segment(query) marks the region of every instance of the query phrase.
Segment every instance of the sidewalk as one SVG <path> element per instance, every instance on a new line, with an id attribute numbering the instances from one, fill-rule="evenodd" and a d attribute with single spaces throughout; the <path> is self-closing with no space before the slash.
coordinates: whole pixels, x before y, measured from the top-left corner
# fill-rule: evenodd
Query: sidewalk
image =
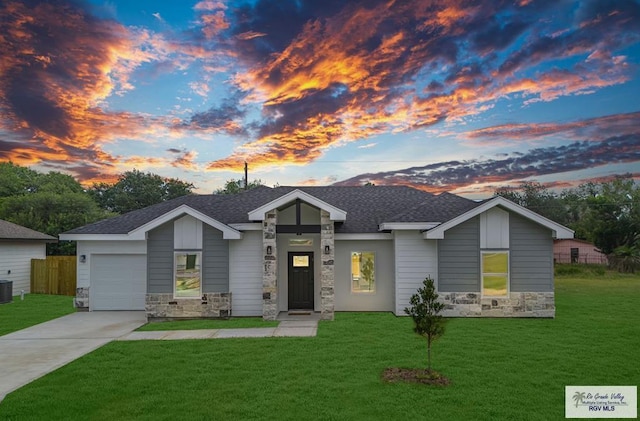
<path id="1" fill-rule="evenodd" d="M 118 341 L 145 340 L 173 340 L 196 339 L 248 338 L 277 337 L 311 337 L 316 336 L 318 323 L 317 320 L 286 320 L 279 323 L 278 327 L 264 328 L 211 329 L 193 330 L 151 331 L 134 331 L 117 338 Z"/>

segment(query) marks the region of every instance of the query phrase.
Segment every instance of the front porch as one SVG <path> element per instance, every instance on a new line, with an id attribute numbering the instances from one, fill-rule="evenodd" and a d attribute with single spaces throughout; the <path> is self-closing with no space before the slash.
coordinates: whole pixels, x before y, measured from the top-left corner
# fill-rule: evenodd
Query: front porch
<path id="1" fill-rule="evenodd" d="M 335 264 L 334 260 L 335 246 L 334 221 L 346 218 L 345 213 L 300 191 L 295 191 L 293 196 L 273 202 L 269 206 L 255 211 L 257 217 L 262 211 L 263 241 L 263 320 L 277 320 L 281 313 L 300 309 L 309 310 L 312 314 L 318 313 L 321 320 L 333 320 L 335 301 Z M 297 286 L 292 282 L 295 276 L 295 282 L 309 282 L 305 292 L 307 298 L 302 300 L 296 295 L 299 291 L 291 291 Z M 294 248 L 296 238 L 303 239 L 308 236 L 309 242 L 305 248 Z M 306 268 L 310 274 L 305 274 L 303 270 L 296 271 L 299 267 Z M 297 300 L 292 300 L 292 296 L 296 296 Z"/>

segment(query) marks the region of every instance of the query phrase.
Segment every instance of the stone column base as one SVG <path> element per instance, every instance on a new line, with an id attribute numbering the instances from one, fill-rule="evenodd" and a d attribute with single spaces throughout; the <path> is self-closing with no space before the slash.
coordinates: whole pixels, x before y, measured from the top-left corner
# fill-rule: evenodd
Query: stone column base
<path id="1" fill-rule="evenodd" d="M 76 295 L 74 299 L 74 307 L 79 311 L 89 311 L 89 287 L 80 287 L 76 289 Z"/>
<path id="2" fill-rule="evenodd" d="M 482 298 L 479 292 L 439 292 L 439 299 L 446 307 L 441 314 L 445 317 L 522 317 L 555 318 L 555 301 L 553 292 L 511 292 L 508 297 L 498 298 Z"/>
<path id="3" fill-rule="evenodd" d="M 146 294 L 145 306 L 147 318 L 151 320 L 187 319 L 208 318 L 227 318 L 231 317 L 231 310 L 232 294 L 230 293 L 206 293 L 200 298 L 174 298 L 173 294 Z"/>

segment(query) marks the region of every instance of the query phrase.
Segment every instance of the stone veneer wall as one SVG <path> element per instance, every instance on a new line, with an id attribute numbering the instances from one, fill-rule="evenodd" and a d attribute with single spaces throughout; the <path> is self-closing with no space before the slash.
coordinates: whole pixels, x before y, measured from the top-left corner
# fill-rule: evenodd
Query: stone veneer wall
<path id="1" fill-rule="evenodd" d="M 80 287 L 76 289 L 76 296 L 74 300 L 74 306 L 77 310 L 82 311 L 89 311 L 89 287 Z"/>
<path id="2" fill-rule="evenodd" d="M 321 272 L 321 320 L 334 320 L 335 294 L 335 262 L 334 223 L 330 219 L 330 213 L 321 209 L 321 259 L 322 263 Z M 325 246 L 329 246 L 330 254 L 324 254 Z"/>
<path id="3" fill-rule="evenodd" d="M 264 264 L 263 273 L 263 320 L 276 320 L 278 313 L 277 286 L 277 249 L 276 238 L 277 210 L 267 212 L 263 225 L 263 260 Z M 271 247 L 272 251 L 271 254 L 267 254 L 267 247 Z"/>
<path id="4" fill-rule="evenodd" d="M 439 300 L 446 305 L 445 309 L 441 314 L 446 317 L 530 317 L 555 318 L 555 304 L 553 292 L 511 292 L 508 298 L 482 298 L 478 292 L 439 292 Z"/>
<path id="5" fill-rule="evenodd" d="M 152 319 L 205 318 L 227 318 L 231 317 L 231 310 L 232 294 L 230 293 L 204 293 L 202 297 L 194 299 L 181 298 L 177 299 L 170 293 L 150 293 L 146 294 L 145 306 L 147 318 Z"/>

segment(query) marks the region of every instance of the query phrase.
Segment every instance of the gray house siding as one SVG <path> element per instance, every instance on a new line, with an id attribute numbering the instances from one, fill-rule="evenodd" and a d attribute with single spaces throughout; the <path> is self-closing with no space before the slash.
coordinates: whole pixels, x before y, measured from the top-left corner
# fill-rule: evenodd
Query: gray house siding
<path id="1" fill-rule="evenodd" d="M 174 245 L 174 227 L 173 222 L 169 222 L 148 232 L 147 247 L 147 293 L 173 293 L 173 267 Z"/>
<path id="2" fill-rule="evenodd" d="M 228 240 L 224 240 L 222 232 L 210 226 L 205 224 L 203 231 L 203 263 L 203 292 L 207 293 L 214 292 L 229 292 L 229 247 Z"/>
<path id="3" fill-rule="evenodd" d="M 439 240 L 438 249 L 438 290 L 444 292 L 461 292 L 480 291 L 480 268 L 479 251 L 480 239 L 479 218 L 475 217 L 447 231 L 444 239 Z"/>
<path id="4" fill-rule="evenodd" d="M 512 292 L 553 292 L 553 239 L 550 230 L 543 227 L 512 212 L 510 218 L 510 287 Z"/>

